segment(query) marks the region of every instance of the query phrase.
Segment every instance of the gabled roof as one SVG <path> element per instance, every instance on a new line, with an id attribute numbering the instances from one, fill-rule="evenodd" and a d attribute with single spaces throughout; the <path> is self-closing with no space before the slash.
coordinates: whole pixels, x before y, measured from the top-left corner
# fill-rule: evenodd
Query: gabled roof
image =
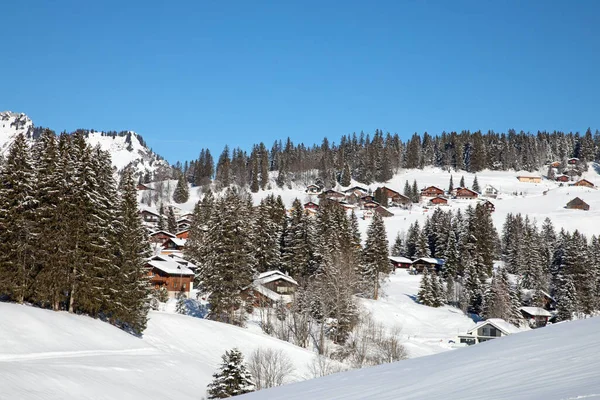
<path id="1" fill-rule="evenodd" d="M 583 201 L 583 200 L 578 197 L 575 197 L 575 198 L 568 202 L 567 205 L 567 206 L 580 204 L 587 205 L 587 203 Z"/>
<path id="2" fill-rule="evenodd" d="M 586 182 L 590 185 L 592 186 L 596 186 L 593 183 L 586 179 L 580 179 L 579 181 L 575 182 L 575 185 Z"/>
<path id="3" fill-rule="evenodd" d="M 175 254 L 169 254 L 165 256 L 171 259 L 172 259 L 180 264 L 185 266 L 193 270 L 198 268 L 198 266 L 187 260 Z"/>
<path id="4" fill-rule="evenodd" d="M 310 184 L 305 187 L 309 188 L 314 187 L 316 188 L 319 188 L 319 186 L 315 184 Z"/>
<path id="5" fill-rule="evenodd" d="M 365 193 L 368 193 L 368 190 L 364 188 L 358 186 L 354 186 L 349 188 L 345 190 L 344 189 L 344 193 L 348 193 L 357 190 L 361 191 Z"/>
<path id="6" fill-rule="evenodd" d="M 435 186 L 430 186 L 428 187 L 427 187 L 423 189 L 421 189 L 421 192 L 427 191 L 431 189 L 434 189 L 438 191 L 444 192 L 444 190 L 439 188 Z"/>
<path id="7" fill-rule="evenodd" d="M 184 217 L 177 219 L 176 223 L 187 222 L 191 223 L 194 222 L 190 219 L 186 217 Z"/>
<path id="8" fill-rule="evenodd" d="M 166 241 L 169 242 L 169 241 L 173 242 L 176 246 L 180 247 L 184 247 L 187 240 L 188 239 L 179 238 L 175 237 L 171 237 Z"/>
<path id="9" fill-rule="evenodd" d="M 333 189 L 329 189 L 324 191 L 321 193 L 325 195 L 330 194 L 334 194 L 339 195 L 345 197 L 344 193 L 342 193 Z"/>
<path id="10" fill-rule="evenodd" d="M 264 284 L 278 280 L 284 280 L 297 286 L 298 284 L 294 279 L 278 270 L 272 270 L 260 274 L 255 281 L 256 285 L 257 284 L 265 285 Z"/>
<path id="11" fill-rule="evenodd" d="M 144 212 L 155 215 L 160 217 L 161 214 L 155 209 L 154 208 L 142 205 L 140 205 L 139 208 L 140 213 Z"/>
<path id="12" fill-rule="evenodd" d="M 493 186 L 489 184 L 486 184 L 484 188 L 484 190 L 488 189 L 489 188 L 493 189 L 493 191 L 498 192 L 498 189 L 497 189 Z"/>
<path id="13" fill-rule="evenodd" d="M 153 237 L 159 234 L 163 234 L 168 236 L 171 238 L 176 238 L 176 235 L 166 231 L 162 230 L 158 231 L 151 232 L 149 236 Z"/>
<path id="14" fill-rule="evenodd" d="M 470 192 L 470 193 L 478 195 L 479 193 L 471 189 L 464 187 L 458 187 L 455 189 L 458 193 L 459 190 L 464 190 Z"/>
<path id="15" fill-rule="evenodd" d="M 553 316 L 548 312 L 548 311 L 540 307 L 520 307 L 519 310 L 528 314 L 532 316 L 549 317 Z"/>
<path id="16" fill-rule="evenodd" d="M 147 265 L 158 269 L 167 274 L 172 275 L 191 276 L 195 275 L 193 271 L 180 263 L 173 259 L 170 259 L 166 256 L 157 255 L 152 257 L 147 261 Z"/>
<path id="17" fill-rule="evenodd" d="M 420 261 L 425 263 L 432 264 L 440 265 L 440 266 L 445 264 L 445 260 L 443 259 L 434 258 L 428 257 L 423 257 L 413 261 L 413 263 L 417 263 Z"/>
<path id="18" fill-rule="evenodd" d="M 408 258 L 399 256 L 388 256 L 389 260 L 396 263 L 411 264 L 414 262 Z"/>
<path id="19" fill-rule="evenodd" d="M 479 328 L 489 324 L 493 326 L 499 330 L 506 335 L 523 331 L 514 325 L 500 318 L 491 318 L 484 321 L 481 321 L 468 331 L 467 330 L 467 334 L 471 334 L 476 333 Z"/>

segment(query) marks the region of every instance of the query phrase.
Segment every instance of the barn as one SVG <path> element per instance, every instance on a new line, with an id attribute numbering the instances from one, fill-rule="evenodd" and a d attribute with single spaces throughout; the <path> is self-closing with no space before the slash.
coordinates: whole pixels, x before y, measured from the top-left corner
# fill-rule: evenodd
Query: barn
<path id="1" fill-rule="evenodd" d="M 565 208 L 570 209 L 576 209 L 588 211 L 591 207 L 581 199 L 577 197 L 569 201 L 565 207 Z"/>

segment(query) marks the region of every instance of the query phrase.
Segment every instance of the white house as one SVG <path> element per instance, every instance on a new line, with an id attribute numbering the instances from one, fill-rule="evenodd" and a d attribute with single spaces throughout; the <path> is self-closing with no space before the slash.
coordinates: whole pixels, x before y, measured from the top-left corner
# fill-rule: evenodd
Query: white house
<path id="1" fill-rule="evenodd" d="M 267 305 L 271 305 L 277 302 L 281 302 L 284 304 L 292 303 L 294 294 L 298 284 L 294 279 L 278 270 L 272 270 L 260 274 L 254 281 L 252 285 L 244 290 L 243 295 L 255 305 L 261 307 Z"/>
<path id="2" fill-rule="evenodd" d="M 497 198 L 499 192 L 496 188 L 491 185 L 487 184 L 484 188 L 483 192 L 483 196 L 486 197 L 493 198 Z"/>
<path id="3" fill-rule="evenodd" d="M 479 322 L 464 335 L 460 335 L 458 336 L 460 343 L 464 343 L 468 345 L 472 345 L 523 331 L 514 325 L 500 318 L 491 318 L 487 320 Z"/>

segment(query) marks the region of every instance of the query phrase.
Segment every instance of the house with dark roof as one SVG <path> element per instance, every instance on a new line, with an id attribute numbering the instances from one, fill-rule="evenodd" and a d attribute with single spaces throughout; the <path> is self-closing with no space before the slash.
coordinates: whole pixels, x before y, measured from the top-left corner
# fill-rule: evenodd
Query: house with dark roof
<path id="1" fill-rule="evenodd" d="M 581 199 L 577 197 L 569 201 L 565 207 L 565 208 L 570 209 L 575 209 L 588 211 L 591 207 Z"/>

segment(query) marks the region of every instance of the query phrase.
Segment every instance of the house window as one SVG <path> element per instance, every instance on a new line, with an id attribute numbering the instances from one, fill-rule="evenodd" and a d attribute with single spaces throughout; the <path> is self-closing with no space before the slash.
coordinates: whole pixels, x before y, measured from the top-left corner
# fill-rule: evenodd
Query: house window
<path id="1" fill-rule="evenodd" d="M 184 289 L 185 291 L 186 287 L 186 283 L 183 283 L 182 285 L 182 289 Z"/>

